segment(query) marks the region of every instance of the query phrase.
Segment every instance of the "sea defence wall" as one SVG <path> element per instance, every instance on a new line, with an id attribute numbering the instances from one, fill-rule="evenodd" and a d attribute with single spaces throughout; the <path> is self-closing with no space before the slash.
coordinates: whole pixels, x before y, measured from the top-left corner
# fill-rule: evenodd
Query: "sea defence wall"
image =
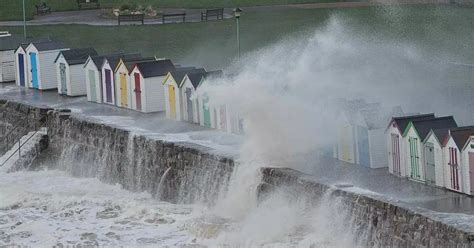
<path id="1" fill-rule="evenodd" d="M 202 202 L 212 204 L 219 194 L 225 192 L 234 164 L 233 160 L 213 153 L 211 149 L 193 144 L 168 142 L 141 135 L 135 135 L 127 130 L 95 122 L 71 113 L 67 110 L 53 110 L 49 108 L 34 106 L 13 102 L 0 101 L 2 116 L 0 127 L 10 128 L 20 121 L 22 117 L 28 116 L 36 118 L 47 117 L 45 124 L 48 129 L 48 147 L 36 161 L 37 165 L 43 164 L 65 170 L 78 177 L 96 177 L 105 182 L 114 184 L 119 182 L 124 188 L 134 191 L 146 191 L 161 199 L 173 202 L 188 203 Z M 262 168 L 262 181 L 256 192 L 261 200 L 274 190 L 285 190 L 292 198 L 307 197 L 316 203 L 329 193 L 344 203 L 351 216 L 350 222 L 352 227 L 362 233 L 363 241 L 366 246 L 379 247 L 389 246 L 394 247 L 474 247 L 474 234 L 413 211 L 409 208 L 383 199 L 345 190 L 344 186 L 334 189 L 326 185 L 311 180 L 311 176 L 289 169 Z"/>
<path id="2" fill-rule="evenodd" d="M 351 225 L 358 235 L 363 236 L 362 245 L 372 247 L 474 247 L 474 233 L 468 232 L 434 219 L 423 213 L 413 211 L 408 207 L 404 207 L 374 195 L 369 196 L 348 190 L 352 185 L 341 185 L 337 188 L 330 187 L 312 180 L 310 176 L 294 170 L 285 168 L 261 168 L 262 182 L 258 188 L 258 194 L 260 199 L 276 190 L 284 191 L 294 200 L 299 197 L 308 197 L 317 202 L 330 192 L 331 198 L 342 200 L 345 208 L 351 217 Z"/>

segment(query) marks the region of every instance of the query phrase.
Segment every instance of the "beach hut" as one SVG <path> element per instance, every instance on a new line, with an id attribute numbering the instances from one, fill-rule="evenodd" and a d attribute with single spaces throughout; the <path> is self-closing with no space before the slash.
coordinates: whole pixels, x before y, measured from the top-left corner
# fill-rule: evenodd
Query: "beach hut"
<path id="1" fill-rule="evenodd" d="M 19 48 L 21 43 L 24 42 L 24 37 L 8 34 L 5 35 L 0 37 L 0 82 L 11 82 L 15 81 L 15 74 L 16 70 L 15 69 L 16 65 L 15 60 L 15 51 Z M 23 78 L 22 85 L 25 85 L 24 75 L 23 73 Z M 24 51 L 22 47 L 23 53 L 24 54 Z M 22 57 L 23 61 L 24 55 Z M 22 65 L 24 66 L 24 61 Z M 24 74 L 24 68 L 23 71 Z"/>
<path id="2" fill-rule="evenodd" d="M 140 59 L 143 57 L 139 54 L 124 54 L 116 56 L 106 56 L 103 61 L 101 66 L 102 80 L 102 95 L 103 103 L 115 105 L 116 103 L 116 94 L 115 83 L 114 70 L 117 66 L 121 58 L 122 59 Z"/>
<path id="3" fill-rule="evenodd" d="M 463 146 L 465 145 L 463 141 L 464 140 L 463 136 L 470 132 L 471 127 L 462 127 L 460 128 L 456 128 L 450 129 L 446 138 L 443 143 L 443 156 L 444 160 L 443 164 L 444 170 L 444 176 L 445 188 L 454 191 L 459 192 L 463 192 L 463 187 L 462 183 L 463 179 L 462 174 L 463 174 L 462 167 L 461 151 L 463 150 Z M 470 186 L 467 190 L 465 186 L 465 191 L 470 191 Z M 464 172 L 465 175 L 468 172 Z"/>
<path id="4" fill-rule="evenodd" d="M 210 128 L 218 128 L 217 115 L 217 111 L 218 113 L 216 106 L 209 105 L 209 97 L 207 93 L 202 93 L 198 98 L 198 108 L 200 125 Z M 207 83 L 212 79 L 216 77 L 222 76 L 222 71 L 212 71 L 206 73 L 202 76 L 197 88 L 201 87 Z"/>
<path id="5" fill-rule="evenodd" d="M 175 67 L 170 59 L 162 59 L 162 60 L 143 62 L 136 63 L 130 73 L 131 82 L 132 102 L 132 109 L 142 112 L 150 112 L 165 111 L 165 103 L 163 81 L 168 73 L 175 70 Z"/>
<path id="6" fill-rule="evenodd" d="M 402 137 L 403 134 L 410 121 L 414 120 L 418 120 L 431 119 L 435 118 L 434 114 L 425 114 L 421 115 L 413 115 L 401 117 L 396 117 L 392 118 L 387 127 L 385 132 L 387 136 L 387 148 L 388 158 L 389 172 L 395 175 L 402 177 L 406 177 L 407 175 L 405 158 L 406 156 L 404 143 Z"/>
<path id="7" fill-rule="evenodd" d="M 130 73 L 136 63 L 141 62 L 152 61 L 156 60 L 153 56 L 148 58 L 142 58 L 138 59 L 134 58 L 120 58 L 119 62 L 116 67 L 114 71 L 115 77 L 115 86 L 117 98 L 116 99 L 116 105 L 121 107 L 128 108 L 132 109 L 132 99 Z"/>
<path id="8" fill-rule="evenodd" d="M 27 88 L 31 87 L 30 79 L 29 79 L 28 75 L 28 71 L 29 71 L 27 62 L 26 57 L 26 52 L 25 50 L 29 43 L 23 43 L 18 46 L 14 53 L 15 59 L 15 63 L 16 85 Z"/>
<path id="9" fill-rule="evenodd" d="M 463 192 L 470 195 L 474 195 L 474 126 L 467 126 L 469 127 L 464 127 L 453 130 L 455 132 L 451 132 L 451 135 L 458 146 L 461 152 L 460 156 L 461 164 L 461 176 L 462 186 Z"/>
<path id="10" fill-rule="evenodd" d="M 57 83 L 58 93 L 61 94 L 71 96 L 78 96 L 87 95 L 86 84 L 86 77 L 84 73 L 84 64 L 87 60 L 89 56 L 96 56 L 97 52 L 92 48 L 81 48 L 79 49 L 74 49 L 62 51 L 60 52 L 55 60 L 57 73 Z"/>
<path id="11" fill-rule="evenodd" d="M 440 129 L 431 129 L 430 131 L 422 143 L 424 148 L 424 164 L 426 175 L 426 183 L 440 187 L 445 187 L 444 176 L 443 153 L 443 143 L 447 136 L 450 128 L 442 128 Z M 434 178 L 432 174 L 428 174 L 428 172 L 434 172 Z"/>
<path id="12" fill-rule="evenodd" d="M 181 83 L 181 90 L 182 94 L 181 98 L 183 99 L 183 120 L 190 122 L 199 124 L 199 108 L 198 99 L 195 95 L 195 92 L 202 79 L 206 73 L 204 72 L 196 72 L 192 73 L 187 73 L 183 79 Z"/>
<path id="13" fill-rule="evenodd" d="M 386 108 L 376 104 L 370 104 L 359 111 L 360 116 L 356 119 L 362 119 L 361 124 L 354 126 L 355 134 L 356 163 L 371 168 L 379 168 L 388 167 L 387 151 L 387 145 L 385 133 L 385 124 L 393 117 L 398 117 L 404 115 L 401 107 Z"/>
<path id="14" fill-rule="evenodd" d="M 189 68 L 176 68 L 176 70 L 168 73 L 163 82 L 165 101 L 165 109 L 167 118 L 176 120 L 180 121 L 184 119 L 184 106 L 182 90 L 183 80 L 187 73 L 205 73 L 205 70 L 201 68 L 198 69 L 193 67 Z"/>
<path id="15" fill-rule="evenodd" d="M 29 70 L 28 73 L 28 77 L 31 81 L 31 88 L 42 90 L 57 89 L 56 67 L 54 62 L 60 52 L 66 50 L 70 50 L 63 43 L 54 41 L 46 41 L 44 42 L 33 42 L 29 44 L 25 51 L 27 55 L 27 62 Z"/>
<path id="16" fill-rule="evenodd" d="M 435 167 L 431 166 L 425 168 L 425 149 L 423 146 L 423 142 L 427 136 L 431 129 L 452 128 L 458 127 L 457 126 L 456 122 L 452 116 L 445 117 L 442 117 L 424 120 L 413 120 L 409 122 L 402 136 L 404 141 L 406 150 L 403 152 L 406 153 L 407 177 L 415 181 L 423 182 L 428 181 L 429 184 L 434 184 L 436 178 Z M 430 160 L 431 158 L 431 154 L 429 154 Z"/>

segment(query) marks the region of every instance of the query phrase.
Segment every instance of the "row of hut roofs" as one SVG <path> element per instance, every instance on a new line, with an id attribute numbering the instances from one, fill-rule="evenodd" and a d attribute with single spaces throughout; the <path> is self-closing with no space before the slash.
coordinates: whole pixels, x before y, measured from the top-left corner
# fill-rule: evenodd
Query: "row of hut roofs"
<path id="1" fill-rule="evenodd" d="M 367 103 L 361 100 L 343 101 L 343 106 L 338 119 L 337 141 L 332 150 L 332 155 L 340 160 L 350 163 L 358 164 L 373 168 L 388 167 L 389 172 L 399 177 L 405 178 L 428 185 L 435 186 L 470 195 L 474 195 L 474 126 L 467 126 L 459 127 L 453 116 L 438 117 L 433 114 L 405 114 L 400 107 L 388 108 L 382 108 L 379 104 Z"/>
<path id="2" fill-rule="evenodd" d="M 223 76 L 223 71 L 207 71 L 203 68 L 185 67 L 174 64 L 170 59 L 159 59 L 155 57 L 144 57 L 139 54 L 131 54 L 119 53 L 100 55 L 92 48 L 70 49 L 62 43 L 46 39 L 19 43 L 13 48 L 0 54 L 3 61 L 10 61 L 9 66 L 2 66 L 3 75 L 8 75 L 1 81 L 7 81 L 13 78 L 17 85 L 21 87 L 43 90 L 57 89 L 59 94 L 67 96 L 87 96 L 88 101 L 98 103 L 114 105 L 146 113 L 165 111 L 168 118 L 180 121 L 186 121 L 229 132 L 242 133 L 242 119 L 232 115 L 226 106 L 213 107 L 208 104 L 209 100 L 207 95 L 200 97 L 195 96 L 195 91 L 209 79 Z"/>

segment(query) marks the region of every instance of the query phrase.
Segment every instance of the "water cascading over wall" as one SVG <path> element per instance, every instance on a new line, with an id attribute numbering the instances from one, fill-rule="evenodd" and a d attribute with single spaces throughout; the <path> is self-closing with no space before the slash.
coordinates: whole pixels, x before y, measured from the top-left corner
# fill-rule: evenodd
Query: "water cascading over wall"
<path id="1" fill-rule="evenodd" d="M 133 134 L 129 131 L 81 119 L 68 113 L 52 112 L 49 117 L 48 133 L 50 140 L 49 152 L 48 156 L 56 166 L 71 173 L 75 176 L 86 177 L 96 177 L 107 183 L 119 183 L 126 189 L 134 191 L 146 191 L 161 199 L 173 202 L 186 203 L 202 202 L 207 203 L 212 203 L 222 191 L 225 191 L 233 166 L 233 160 L 212 154 L 205 147 L 184 143 L 173 143 Z"/>

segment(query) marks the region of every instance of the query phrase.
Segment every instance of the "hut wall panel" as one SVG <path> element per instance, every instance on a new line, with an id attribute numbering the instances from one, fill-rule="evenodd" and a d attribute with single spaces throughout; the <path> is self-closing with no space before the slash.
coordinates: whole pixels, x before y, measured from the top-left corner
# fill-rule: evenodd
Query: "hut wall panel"
<path id="1" fill-rule="evenodd" d="M 471 147 L 474 146 L 474 141 L 471 140 L 471 141 L 463 151 L 462 154 L 462 178 L 463 192 L 467 194 L 472 195 L 471 190 L 471 183 L 474 183 L 474 182 L 471 181 L 471 175 L 470 166 L 469 153 L 474 153 L 474 148 Z"/>
<path id="2" fill-rule="evenodd" d="M 23 49 L 18 49 L 15 54 L 15 79 L 16 85 L 20 86 L 20 68 L 19 64 L 18 55 L 21 54 L 23 55 L 24 63 L 24 68 L 25 86 L 28 87 L 29 87 L 29 82 L 28 75 L 27 70 L 28 72 L 28 66 L 26 55 Z"/>
<path id="3" fill-rule="evenodd" d="M 44 90 L 49 89 L 55 89 L 57 88 L 56 75 L 56 66 L 54 62 L 54 61 L 58 55 L 59 51 L 60 50 L 57 50 L 53 51 L 41 52 L 38 56 L 39 63 L 38 67 L 40 68 L 41 72 L 39 72 L 40 78 L 39 88 Z"/>
<path id="4" fill-rule="evenodd" d="M 14 81 L 15 79 L 15 55 L 14 50 L 9 50 L 7 51 L 1 51 L 0 54 L 0 82 L 7 82 Z"/>
<path id="5" fill-rule="evenodd" d="M 164 76 L 157 77 L 153 77 L 144 79 L 145 84 L 144 85 L 145 87 L 142 93 L 145 97 L 144 102 L 145 100 L 145 104 L 143 107 L 144 112 L 150 112 L 165 111 L 165 102 L 164 98 L 165 98 L 164 88 L 162 83 L 164 79 Z"/>

